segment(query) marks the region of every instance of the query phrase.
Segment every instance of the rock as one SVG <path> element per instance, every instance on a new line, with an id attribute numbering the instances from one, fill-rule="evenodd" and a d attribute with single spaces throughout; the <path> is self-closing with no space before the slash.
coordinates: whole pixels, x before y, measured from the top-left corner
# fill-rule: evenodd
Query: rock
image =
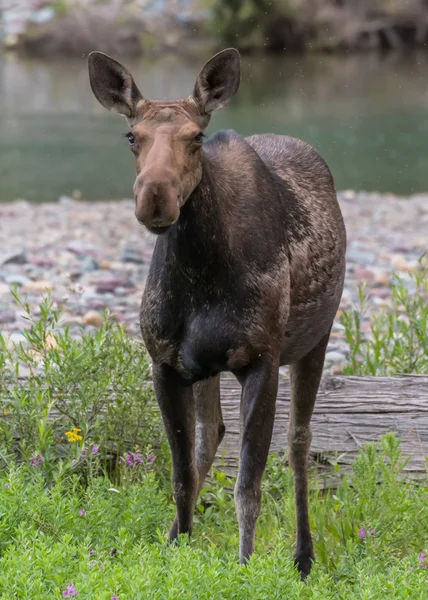
<path id="1" fill-rule="evenodd" d="M 330 363 L 335 364 L 341 363 L 345 361 L 347 359 L 346 358 L 343 353 L 340 352 L 336 350 L 330 351 L 332 352 L 327 351 L 326 357 L 325 360 Z"/>
<path id="2" fill-rule="evenodd" d="M 21 265 L 25 264 L 28 262 L 28 258 L 26 253 L 24 249 L 19 251 L 13 252 L 8 255 L 4 257 L 0 258 L 0 263 L 4 265 L 10 264 L 14 264 Z"/>
<path id="3" fill-rule="evenodd" d="M 76 315 L 66 314 L 61 321 L 61 324 L 64 328 L 67 327 L 71 329 L 82 325 L 83 321 L 82 317 Z"/>
<path id="4" fill-rule="evenodd" d="M 362 266 L 375 265 L 377 261 L 377 253 L 372 251 L 365 250 L 351 244 L 347 251 L 347 261 L 355 263 Z"/>
<path id="5" fill-rule="evenodd" d="M 81 267 L 84 272 L 91 272 L 99 269 L 101 267 L 100 266 L 96 260 L 89 256 L 86 256 L 83 260 L 81 264 Z"/>
<path id="6" fill-rule="evenodd" d="M 120 297 L 125 297 L 129 295 L 129 289 L 128 289 L 124 287 L 117 287 L 114 291 L 115 296 Z"/>
<path id="7" fill-rule="evenodd" d="M 14 311 L 10 310 L 5 310 L 7 311 L 0 311 L 0 324 L 4 324 L 11 323 L 15 322 L 16 318 L 16 314 Z"/>
<path id="8" fill-rule="evenodd" d="M 9 286 L 4 283 L 0 282 L 0 296 L 8 294 L 10 294 L 10 286 Z"/>
<path id="9" fill-rule="evenodd" d="M 36 257 L 34 257 L 32 261 L 33 265 L 40 267 L 48 268 L 52 268 L 55 264 L 54 261 L 48 258 L 40 256 Z"/>
<path id="10" fill-rule="evenodd" d="M 7 346 L 8 350 L 13 350 L 15 346 L 17 346 L 21 343 L 25 345 L 26 343 L 27 345 L 27 340 L 23 334 L 14 332 L 10 334 L 7 340 Z"/>
<path id="11" fill-rule="evenodd" d="M 79 256 L 83 256 L 92 252 L 93 252 L 94 248 L 93 244 L 85 241 L 86 240 L 72 240 L 67 244 L 66 249 L 70 252 L 74 254 Z"/>
<path id="12" fill-rule="evenodd" d="M 379 267 L 371 267 L 370 271 L 371 270 L 373 274 L 374 278 L 374 283 L 380 286 L 385 286 L 390 284 L 391 277 L 390 272 L 386 271 L 386 270 Z"/>
<path id="13" fill-rule="evenodd" d="M 111 267 L 111 263 L 107 260 L 101 260 L 99 264 L 99 268 L 105 270 L 109 270 Z"/>
<path id="14" fill-rule="evenodd" d="M 130 281 L 118 279 L 110 279 L 112 280 L 107 280 L 99 282 L 96 287 L 96 293 L 102 294 L 107 293 L 114 293 L 116 289 L 120 287 L 125 288 L 135 287 Z"/>
<path id="15" fill-rule="evenodd" d="M 417 267 L 417 261 L 407 261 L 403 254 L 393 254 L 391 257 L 391 264 L 399 271 L 409 272 L 414 271 Z"/>
<path id="16" fill-rule="evenodd" d="M 36 281 L 30 281 L 23 286 L 22 289 L 23 292 L 45 292 L 48 290 L 53 288 L 53 283 L 48 280 L 40 280 Z"/>
<path id="17" fill-rule="evenodd" d="M 27 277 L 23 275 L 16 273 L 12 273 L 4 276 L 4 281 L 10 286 L 16 285 L 20 286 L 25 285 L 31 282 L 31 280 Z"/>
<path id="18" fill-rule="evenodd" d="M 101 327 L 103 323 L 103 319 L 101 315 L 97 312 L 93 310 L 87 312 L 84 316 L 82 320 L 84 325 L 99 328 Z"/>
<path id="19" fill-rule="evenodd" d="M 138 264 L 145 264 L 146 260 L 143 255 L 134 248 L 129 246 L 124 248 L 122 252 L 120 260 L 123 262 L 135 263 Z"/>

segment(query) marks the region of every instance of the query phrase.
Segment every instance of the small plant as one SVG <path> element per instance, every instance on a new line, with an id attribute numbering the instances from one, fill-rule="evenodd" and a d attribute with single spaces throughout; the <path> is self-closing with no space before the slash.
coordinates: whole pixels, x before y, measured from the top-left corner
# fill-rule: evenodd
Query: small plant
<path id="1" fill-rule="evenodd" d="M 410 274 L 410 281 L 406 281 L 394 274 L 392 289 L 392 306 L 372 316 L 369 336 L 365 336 L 361 326 L 364 315 L 367 311 L 367 300 L 364 286 L 359 287 L 359 307 L 344 312 L 341 317 L 341 322 L 345 329 L 346 338 L 349 345 L 349 362 L 343 371 L 347 375 L 391 376 L 398 374 L 411 373 L 428 374 L 428 258 L 423 256 L 416 271 Z"/>
<path id="2" fill-rule="evenodd" d="M 130 339 L 119 325 L 112 323 L 106 314 L 104 324 L 94 333 L 83 332 L 79 339 L 72 338 L 68 330 L 59 329 L 61 315 L 48 295 L 40 305 L 40 315 L 37 319 L 14 291 L 15 298 L 22 309 L 30 327 L 23 332 L 27 341 L 9 348 L 6 338 L 0 335 L 0 450 L 4 458 L 1 468 L 10 460 L 30 462 L 49 478 L 59 471 L 87 472 L 96 468 L 120 475 L 121 470 L 116 468 L 119 457 L 131 451 L 141 451 L 151 445 L 156 447 L 157 463 L 162 464 L 163 432 L 151 385 L 148 356 L 142 344 Z"/>

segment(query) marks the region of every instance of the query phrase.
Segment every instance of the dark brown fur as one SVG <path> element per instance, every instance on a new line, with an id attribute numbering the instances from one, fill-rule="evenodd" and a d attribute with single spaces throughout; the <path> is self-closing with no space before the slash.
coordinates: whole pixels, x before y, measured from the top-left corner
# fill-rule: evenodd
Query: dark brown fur
<path id="1" fill-rule="evenodd" d="M 245 139 L 232 131 L 218 132 L 202 146 L 197 135 L 208 123 L 211 112 L 228 101 L 236 91 L 239 80 L 236 51 L 226 51 L 213 58 L 200 73 L 192 97 L 182 101 L 150 102 L 143 99 L 126 69 L 97 55 L 90 65 L 92 89 L 103 104 L 126 115 L 130 123 L 138 174 L 134 187 L 137 217 L 155 232 L 163 234 L 158 237 L 141 306 L 141 332 L 153 362 L 154 385 L 172 450 L 177 515 L 170 537 L 192 530 L 192 517 L 196 499 L 224 433 L 219 394 L 219 372 L 232 371 L 242 385 L 241 418 L 241 460 L 235 495 L 240 532 L 240 560 L 246 561 L 254 550 L 254 532 L 261 502 L 261 480 L 271 440 L 280 365 L 289 364 L 292 393 L 289 433 L 289 454 L 295 477 L 297 520 L 296 564 L 304 576 L 310 571 L 313 552 L 308 520 L 307 463 L 310 441 L 310 420 L 322 371 L 326 346 L 343 288 L 345 261 L 345 232 L 330 170 L 315 150 L 303 142 L 286 136 L 256 135 Z M 99 84 L 97 70 L 103 73 Z"/>

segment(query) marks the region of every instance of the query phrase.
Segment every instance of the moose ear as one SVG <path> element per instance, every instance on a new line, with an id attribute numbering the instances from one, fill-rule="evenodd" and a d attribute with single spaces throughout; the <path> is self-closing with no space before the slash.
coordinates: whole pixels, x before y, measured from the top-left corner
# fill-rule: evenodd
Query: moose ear
<path id="1" fill-rule="evenodd" d="M 193 92 L 193 97 L 204 114 L 208 115 L 227 104 L 238 90 L 240 81 L 240 53 L 234 48 L 224 50 L 213 57 L 207 62 L 199 74 L 197 78 Z"/>
<path id="2" fill-rule="evenodd" d="M 136 85 L 129 71 L 117 61 L 110 57 L 100 52 L 90 52 L 88 59 L 88 64 L 90 84 L 93 92 L 98 101 L 106 108 L 117 112 L 128 118 L 133 118 L 136 113 L 136 105 L 143 98 Z"/>

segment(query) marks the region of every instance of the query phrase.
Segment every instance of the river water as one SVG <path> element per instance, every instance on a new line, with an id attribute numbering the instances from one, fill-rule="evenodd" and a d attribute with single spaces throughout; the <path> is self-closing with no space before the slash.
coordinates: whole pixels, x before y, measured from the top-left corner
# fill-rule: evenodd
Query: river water
<path id="1" fill-rule="evenodd" d="M 406 56 L 391 55 L 243 57 L 241 89 L 230 105 L 215 114 L 207 133 L 223 128 L 233 128 L 243 135 L 265 132 L 283 133 L 298 137 L 316 146 L 331 167 L 338 189 L 352 189 L 408 194 L 428 190 L 428 52 Z M 123 135 L 127 128 L 125 120 L 104 110 L 93 97 L 88 82 L 86 60 L 34 61 L 4 55 L 0 60 L 0 202 L 21 198 L 31 201 L 50 201 L 78 190 L 84 199 L 113 199 L 131 196 L 134 170 L 133 159 Z M 143 94 L 148 98 L 174 98 L 187 96 L 191 92 L 197 72 L 207 57 L 192 60 L 170 55 L 154 61 L 145 59 L 124 61 L 133 73 Z"/>

